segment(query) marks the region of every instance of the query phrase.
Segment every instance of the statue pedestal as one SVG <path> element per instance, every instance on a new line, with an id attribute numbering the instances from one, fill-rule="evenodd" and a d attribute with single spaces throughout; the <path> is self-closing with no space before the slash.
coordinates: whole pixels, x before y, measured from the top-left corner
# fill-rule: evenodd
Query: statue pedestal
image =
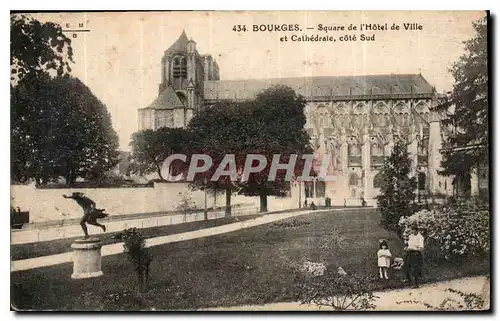
<path id="1" fill-rule="evenodd" d="M 89 238 L 87 239 L 80 239 L 75 241 L 71 246 L 73 250 L 73 273 L 71 276 L 72 279 L 80 279 L 96 277 L 103 275 L 101 268 L 101 250 L 102 244 L 98 238 Z"/>

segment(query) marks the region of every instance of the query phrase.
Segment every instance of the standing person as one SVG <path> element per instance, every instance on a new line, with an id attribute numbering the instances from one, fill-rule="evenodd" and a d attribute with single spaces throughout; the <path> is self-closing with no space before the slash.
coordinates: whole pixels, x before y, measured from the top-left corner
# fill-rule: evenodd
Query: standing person
<path id="1" fill-rule="evenodd" d="M 308 206 L 307 197 L 304 202 L 304 207 L 307 208 Z"/>
<path id="2" fill-rule="evenodd" d="M 380 279 L 384 279 L 388 280 L 389 279 L 388 274 L 388 268 L 390 268 L 392 255 L 388 247 L 387 241 L 385 240 L 380 240 L 379 243 L 379 250 L 377 251 L 378 263 L 379 273 Z"/>
<path id="3" fill-rule="evenodd" d="M 419 278 L 421 278 L 423 263 L 424 237 L 419 231 L 417 226 L 413 225 L 411 228 L 411 232 L 408 238 L 406 250 L 406 274 L 409 284 L 412 285 L 412 278 L 414 282 L 412 287 L 417 288 L 419 287 Z"/>
<path id="4" fill-rule="evenodd" d="M 80 222 L 80 224 L 85 235 L 85 239 L 89 237 L 87 228 L 86 223 L 97 226 L 102 228 L 103 232 L 106 232 L 106 228 L 104 225 L 97 223 L 96 219 L 105 217 L 108 215 L 103 213 L 104 210 L 96 209 L 96 203 L 92 200 L 84 195 L 83 193 L 77 192 L 73 192 L 71 196 L 63 195 L 64 198 L 69 198 L 75 200 L 80 207 L 82 207 L 84 214 Z"/>

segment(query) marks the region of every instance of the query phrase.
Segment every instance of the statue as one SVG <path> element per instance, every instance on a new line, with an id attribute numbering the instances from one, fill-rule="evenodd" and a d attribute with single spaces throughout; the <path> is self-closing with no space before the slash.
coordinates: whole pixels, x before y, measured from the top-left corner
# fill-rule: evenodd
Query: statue
<path id="1" fill-rule="evenodd" d="M 86 223 L 96 226 L 100 227 L 106 233 L 106 228 L 104 225 L 100 224 L 95 220 L 106 217 L 109 215 L 104 213 L 105 209 L 97 209 L 94 201 L 87 197 L 83 193 L 77 192 L 73 192 L 71 196 L 63 195 L 64 198 L 69 198 L 75 200 L 78 204 L 84 210 L 84 214 L 80 222 L 80 224 L 85 235 L 85 239 L 89 238 L 88 232 L 87 228 Z"/>

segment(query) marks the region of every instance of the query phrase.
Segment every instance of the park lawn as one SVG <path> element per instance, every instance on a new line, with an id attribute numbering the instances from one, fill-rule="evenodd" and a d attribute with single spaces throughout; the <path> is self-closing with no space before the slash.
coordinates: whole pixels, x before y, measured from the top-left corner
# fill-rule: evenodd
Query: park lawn
<path id="1" fill-rule="evenodd" d="M 292 301 L 296 300 L 294 289 L 294 275 L 290 262 L 301 263 L 307 258 L 314 260 L 319 259 L 318 239 L 330 232 L 339 235 L 341 240 L 338 247 L 322 254 L 329 269 L 337 269 L 340 265 L 346 272 L 375 276 L 377 272 L 376 252 L 379 238 L 386 238 L 394 256 L 401 256 L 403 245 L 395 235 L 381 228 L 378 224 L 380 217 L 375 209 L 317 213 L 300 216 L 294 220 L 309 222 L 296 228 L 282 228 L 273 223 L 216 236 L 163 245 L 150 248 L 154 258 L 151 268 L 151 280 L 149 290 L 138 294 L 136 278 L 132 266 L 124 254 L 103 257 L 102 262 L 103 277 L 84 280 L 71 280 L 72 267 L 69 263 L 51 267 L 11 273 L 11 300 L 16 309 L 96 310 L 179 310 Z M 468 261 L 461 265 L 427 262 L 424 268 L 424 283 L 475 275 L 487 274 L 489 270 L 488 259 Z M 401 274 L 396 274 L 390 282 L 375 281 L 373 285 L 375 289 L 391 288 L 404 286 Z"/>
<path id="2" fill-rule="evenodd" d="M 71 251 L 71 244 L 77 239 L 83 238 L 81 237 L 73 237 L 64 239 L 24 244 L 19 244 L 11 245 L 11 260 L 19 260 L 38 257 L 63 253 Z M 164 236 L 192 231 L 219 226 L 255 218 L 262 216 L 262 214 L 249 215 L 234 217 L 214 219 L 206 221 L 198 221 L 186 223 L 140 229 L 143 234 L 146 238 L 150 238 L 160 236 Z M 111 238 L 116 232 L 103 233 L 95 235 L 101 239 L 103 245 L 118 243 L 123 241 Z"/>

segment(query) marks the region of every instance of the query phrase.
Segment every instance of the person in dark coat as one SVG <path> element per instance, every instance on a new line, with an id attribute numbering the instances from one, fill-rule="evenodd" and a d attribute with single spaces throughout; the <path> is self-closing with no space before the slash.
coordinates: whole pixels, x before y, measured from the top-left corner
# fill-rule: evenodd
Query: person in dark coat
<path id="1" fill-rule="evenodd" d="M 412 226 L 410 235 L 408 237 L 406 249 L 406 256 L 405 260 L 406 266 L 406 272 L 407 280 L 411 286 L 413 282 L 413 287 L 418 288 L 419 286 L 419 280 L 422 275 L 423 260 L 424 242 L 424 238 L 416 226 Z"/>
<path id="2" fill-rule="evenodd" d="M 87 197 L 82 193 L 78 192 L 74 192 L 71 196 L 63 195 L 64 199 L 65 198 L 73 199 L 83 210 L 84 214 L 80 222 L 80 224 L 85 235 L 85 239 L 89 237 L 87 228 L 86 223 L 96 226 L 100 227 L 106 233 L 106 227 L 96 221 L 99 218 L 103 218 L 109 215 L 105 214 L 103 209 L 97 209 L 94 201 Z"/>

